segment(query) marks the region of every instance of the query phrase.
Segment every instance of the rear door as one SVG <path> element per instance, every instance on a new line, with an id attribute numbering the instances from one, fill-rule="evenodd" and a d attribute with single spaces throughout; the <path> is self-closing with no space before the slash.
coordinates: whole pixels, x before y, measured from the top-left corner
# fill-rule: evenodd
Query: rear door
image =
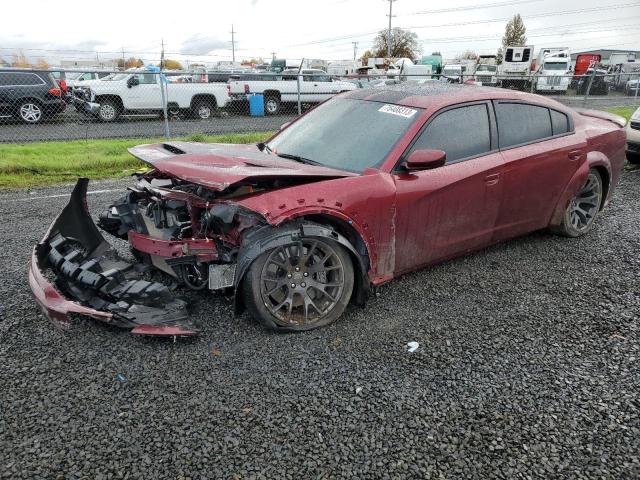
<path id="1" fill-rule="evenodd" d="M 15 88 L 13 85 L 12 77 L 14 74 L 7 72 L 0 71 L 0 116 L 9 116 L 10 112 L 11 98 L 14 92 L 12 92 Z"/>
<path id="2" fill-rule="evenodd" d="M 587 144 L 583 134 L 574 132 L 573 123 L 571 117 L 560 111 L 543 106 L 511 101 L 494 101 L 498 126 L 500 150 L 504 159 L 504 199 L 499 216 L 496 240 L 507 238 L 546 227 L 561 194 L 580 164 L 585 160 Z"/>
<path id="3" fill-rule="evenodd" d="M 396 230 L 396 273 L 400 273 L 487 245 L 491 241 L 499 210 L 502 194 L 502 158 L 497 148 L 497 135 L 490 101 L 455 106 L 441 112 L 428 122 L 407 152 L 403 156 L 403 160 L 415 149 L 443 149 L 447 155 L 447 161 L 444 166 L 430 170 L 408 172 L 398 168 L 394 176 L 397 192 Z"/>

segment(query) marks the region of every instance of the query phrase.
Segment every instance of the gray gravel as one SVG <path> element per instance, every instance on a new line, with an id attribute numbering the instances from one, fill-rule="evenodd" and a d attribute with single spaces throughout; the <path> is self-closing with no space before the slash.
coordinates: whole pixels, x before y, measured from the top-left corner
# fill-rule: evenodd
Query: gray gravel
<path id="1" fill-rule="evenodd" d="M 27 287 L 26 270 L 30 250 L 67 199 L 37 197 L 68 193 L 70 186 L 0 194 L 0 236 L 4 249 L 0 328 L 0 478 L 8 478 L 364 478 L 638 478 L 640 474 L 640 360 L 638 317 L 640 297 L 638 226 L 640 219 L 640 171 L 626 171 L 614 200 L 587 238 L 573 240 L 537 233 L 399 279 L 384 287 L 365 309 L 352 308 L 341 321 L 323 330 L 293 335 L 269 334 L 248 317 L 233 318 L 230 305 L 208 294 L 189 294 L 194 318 L 204 331 L 197 340 L 176 342 L 141 338 L 89 321 L 79 321 L 67 332 L 57 330 L 39 314 Z M 116 192 L 90 195 L 90 206 L 95 213 L 116 196 Z M 124 182 L 95 182 L 90 189 L 99 190 L 124 187 Z M 405 352 L 408 341 L 420 342 L 416 353 Z"/>

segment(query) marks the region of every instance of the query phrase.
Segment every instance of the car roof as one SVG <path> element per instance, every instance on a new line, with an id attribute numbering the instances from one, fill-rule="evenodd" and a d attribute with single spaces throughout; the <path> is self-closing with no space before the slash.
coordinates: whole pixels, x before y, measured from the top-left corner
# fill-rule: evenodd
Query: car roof
<path id="1" fill-rule="evenodd" d="M 561 110 L 567 111 L 566 107 L 555 100 L 538 95 L 511 90 L 471 85 L 464 85 L 441 82 L 427 82 L 422 84 L 415 83 L 396 85 L 388 85 L 374 90 L 368 89 L 359 89 L 343 94 L 345 98 L 359 99 L 426 109 L 443 107 L 459 103 L 487 100 L 510 100 L 525 101 L 544 105 Z"/>

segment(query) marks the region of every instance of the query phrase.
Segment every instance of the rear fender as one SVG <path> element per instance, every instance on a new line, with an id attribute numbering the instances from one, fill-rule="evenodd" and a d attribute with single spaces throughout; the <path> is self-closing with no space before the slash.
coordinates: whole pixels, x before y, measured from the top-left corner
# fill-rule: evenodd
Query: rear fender
<path id="1" fill-rule="evenodd" d="M 587 155 L 587 160 L 580 165 L 567 185 L 555 207 L 553 214 L 549 223 L 550 226 L 558 226 L 562 223 L 563 215 L 571 200 L 585 183 L 587 179 L 590 169 L 595 168 L 606 170 L 609 179 L 611 178 L 611 169 L 609 161 L 605 155 L 600 152 L 589 152 Z M 608 179 L 603 178 L 606 183 Z M 606 196 L 610 189 L 607 189 Z"/>

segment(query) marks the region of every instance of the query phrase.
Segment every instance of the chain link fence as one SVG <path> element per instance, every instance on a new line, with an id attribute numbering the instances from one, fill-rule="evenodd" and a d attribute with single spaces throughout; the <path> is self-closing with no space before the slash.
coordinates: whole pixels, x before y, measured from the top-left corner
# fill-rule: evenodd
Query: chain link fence
<path id="1" fill-rule="evenodd" d="M 388 85 L 412 85 L 442 82 L 507 88 L 541 94 L 573 107 L 604 109 L 623 106 L 639 106 L 640 73 L 610 73 L 595 69 L 582 76 L 541 74 L 503 76 L 497 71 L 479 71 L 472 75 L 445 72 L 440 75 L 411 75 L 396 71 L 358 75 L 330 75 L 320 70 L 286 70 L 280 73 L 258 72 L 163 72 L 146 70 L 130 71 L 91 71 L 69 70 L 64 73 L 29 69 L 1 69 L 0 74 L 0 143 L 17 143 L 87 139 L 128 138 L 152 139 L 165 138 L 196 138 L 200 135 L 273 131 L 314 105 L 344 91 L 383 88 Z"/>

